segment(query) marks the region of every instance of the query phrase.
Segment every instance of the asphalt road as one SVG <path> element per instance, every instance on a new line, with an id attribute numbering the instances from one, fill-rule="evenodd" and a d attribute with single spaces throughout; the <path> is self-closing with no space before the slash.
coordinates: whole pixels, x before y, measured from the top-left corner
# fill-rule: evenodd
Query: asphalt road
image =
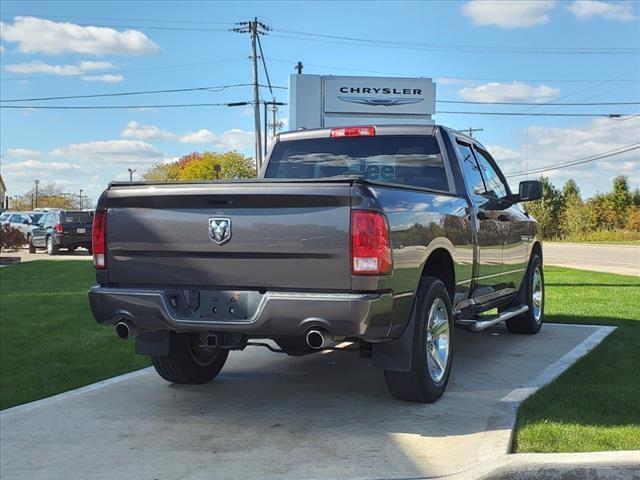
<path id="1" fill-rule="evenodd" d="M 543 247 L 544 263 L 548 265 L 554 265 L 594 271 L 640 276 L 640 245 L 621 245 L 545 242 Z"/>
<path id="2" fill-rule="evenodd" d="M 1 412 L 0 475 L 4 480 L 29 479 L 178 479 L 392 479 L 457 475 L 468 480 L 477 467 L 497 465 L 507 452 L 518 403 L 542 384 L 547 383 L 608 334 L 608 327 L 545 325 L 537 336 L 511 335 L 502 325 L 478 334 L 457 331 L 456 355 L 449 390 L 436 404 L 426 405 L 395 401 L 387 392 L 381 372 L 352 352 L 329 352 L 294 358 L 255 347 L 232 353 L 221 375 L 209 384 L 198 386 L 169 385 L 149 369 L 90 388 Z"/>

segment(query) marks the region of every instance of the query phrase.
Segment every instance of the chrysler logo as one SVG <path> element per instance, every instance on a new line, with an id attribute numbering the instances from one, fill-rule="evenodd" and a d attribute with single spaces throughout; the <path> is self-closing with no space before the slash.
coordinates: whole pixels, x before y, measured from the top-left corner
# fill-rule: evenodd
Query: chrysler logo
<path id="1" fill-rule="evenodd" d="M 390 106 L 414 104 L 422 102 L 424 98 L 405 98 L 397 97 L 389 98 L 367 97 L 338 96 L 337 98 L 345 102 L 368 105 L 375 106 Z"/>
<path id="2" fill-rule="evenodd" d="M 223 218 L 218 217 L 214 218 L 209 218 L 209 236 L 211 240 L 220 245 L 230 240 L 231 236 L 231 220 L 228 218 Z"/>

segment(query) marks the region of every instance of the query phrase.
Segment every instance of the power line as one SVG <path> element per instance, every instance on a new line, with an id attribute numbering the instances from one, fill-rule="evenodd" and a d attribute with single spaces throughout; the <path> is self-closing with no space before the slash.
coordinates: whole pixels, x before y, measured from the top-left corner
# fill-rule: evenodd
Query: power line
<path id="1" fill-rule="evenodd" d="M 233 25 L 235 22 L 225 22 L 186 20 L 147 19 L 138 18 L 106 17 L 88 17 L 84 16 L 52 15 L 48 14 L 44 15 L 36 14 L 14 13 L 6 12 L 1 15 L 3 17 L 25 17 L 48 18 L 77 19 L 107 21 L 117 21 L 136 22 L 140 21 L 145 22 L 168 23 L 199 24 Z"/>
<path id="2" fill-rule="evenodd" d="M 474 115 L 512 116 L 539 116 L 562 117 L 615 117 L 631 115 L 635 115 L 635 113 L 631 114 L 627 114 L 611 113 L 607 114 L 599 113 L 535 113 L 513 112 L 488 112 L 456 111 L 437 111 L 434 113 L 447 114 Z"/>
<path id="3" fill-rule="evenodd" d="M 104 24 L 82 23 L 74 23 L 74 25 L 85 27 L 110 28 L 117 29 L 128 29 L 151 30 L 181 31 L 213 32 L 228 32 L 231 30 L 227 28 L 217 28 L 195 27 L 181 27 L 171 26 L 149 25 L 132 25 L 128 24 L 124 25 L 118 24 Z"/>
<path id="4" fill-rule="evenodd" d="M 246 57 L 240 57 L 236 58 L 226 59 L 189 63 L 168 65 L 153 67 L 145 67 L 128 69 L 110 70 L 103 70 L 99 72 L 102 74 L 107 74 L 126 73 L 138 71 L 160 70 L 194 66 L 198 66 L 210 64 L 226 63 L 235 61 L 246 60 Z M 73 77 L 86 75 L 90 72 L 77 73 L 60 75 L 45 75 L 29 77 L 20 77 L 0 78 L 0 81 L 17 81 L 32 80 L 56 78 Z"/>
<path id="5" fill-rule="evenodd" d="M 561 169 L 586 163 L 623 154 L 640 148 L 640 142 L 638 142 L 597 154 L 570 161 L 528 171 L 523 171 L 504 174 L 506 178 L 510 178 L 524 176 L 546 172 L 547 171 Z"/>
<path id="6" fill-rule="evenodd" d="M 489 105 L 504 105 L 525 106 L 529 105 L 538 106 L 603 106 L 636 105 L 640 105 L 640 102 L 560 102 L 556 103 L 550 102 L 511 102 L 489 101 L 468 101 L 446 100 L 436 100 L 436 103 L 455 104 L 466 104 Z"/>
<path id="7" fill-rule="evenodd" d="M 516 54 L 579 54 L 588 55 L 611 54 L 631 54 L 636 55 L 640 49 L 628 47 L 509 47 L 482 45 L 412 42 L 405 41 L 381 40 L 366 38 L 351 37 L 340 35 L 332 35 L 283 29 L 274 29 L 273 37 L 292 38 L 318 42 L 370 46 L 390 48 L 442 51 L 452 51 L 470 53 L 493 53 Z"/>
<path id="8" fill-rule="evenodd" d="M 175 89 L 153 90 L 142 91 L 120 92 L 110 93 L 66 96 L 50 97 L 44 97 L 17 99 L 0 100 L 1 103 L 16 102 L 44 101 L 57 100 L 96 98 L 126 96 L 151 94 L 172 93 L 199 91 L 210 91 L 215 93 L 230 88 L 249 86 L 254 85 L 251 83 L 241 83 L 239 84 L 235 84 L 215 86 L 209 86 Z M 287 89 L 287 87 L 277 86 L 273 86 L 273 88 L 280 89 Z"/>
<path id="9" fill-rule="evenodd" d="M 76 109 L 80 110 L 99 109 L 105 110 L 112 109 L 142 109 L 146 108 L 150 109 L 157 108 L 172 108 L 195 107 L 222 107 L 220 106 L 230 107 L 250 105 L 254 102 L 246 101 L 245 102 L 211 103 L 172 104 L 138 105 L 108 105 L 88 106 L 84 105 L 80 106 L 61 106 L 39 105 L 0 105 L 0 109 L 49 109 L 72 110 Z"/>
<path id="10" fill-rule="evenodd" d="M 440 74 L 442 75 L 431 75 L 436 80 L 445 78 L 454 80 L 471 81 L 504 82 L 538 82 L 561 83 L 580 83 L 613 82 L 640 83 L 640 80 L 636 80 L 618 79 L 614 80 L 610 79 L 553 79 L 535 78 L 531 79 L 511 78 L 481 77 L 462 77 L 454 75 Z M 405 76 L 410 77 L 421 75 L 414 73 L 381 71 L 377 70 L 360 69 L 348 67 L 332 65 L 308 63 L 305 62 L 305 66 L 363 73 L 370 73 L 395 76 Z M 296 65 L 297 61 L 269 57 L 267 60 L 274 62 Z"/>
<path id="11" fill-rule="evenodd" d="M 259 49 L 263 67 L 267 81 L 268 87 L 270 91 L 273 100 L 273 90 L 270 79 L 265 59 L 260 39 L 260 38 L 259 34 L 257 37 L 257 41 Z M 266 131 L 265 134 L 266 136 Z"/>

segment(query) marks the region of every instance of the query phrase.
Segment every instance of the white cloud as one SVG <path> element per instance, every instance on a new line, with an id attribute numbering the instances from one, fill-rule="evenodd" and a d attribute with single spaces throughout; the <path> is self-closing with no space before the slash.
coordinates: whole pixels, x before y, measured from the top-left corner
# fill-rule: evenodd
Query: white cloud
<path id="1" fill-rule="evenodd" d="M 196 132 L 190 132 L 180 137 L 179 140 L 182 143 L 190 143 L 199 144 L 212 143 L 216 140 L 216 135 L 212 132 L 206 129 L 202 129 Z"/>
<path id="2" fill-rule="evenodd" d="M 481 85 L 474 87 L 462 88 L 458 93 L 462 98 L 473 101 L 488 102 L 523 102 L 523 101 L 540 103 L 547 102 L 558 96 L 560 92 L 559 89 L 547 86 L 543 84 L 535 86 L 520 82 L 515 81 L 511 83 L 502 83 L 494 82 Z"/>
<path id="3" fill-rule="evenodd" d="M 7 163 L 3 164 L 2 168 L 3 172 L 23 173 L 32 176 L 39 172 L 65 172 L 77 170 L 81 169 L 80 165 L 63 162 L 49 162 L 37 160 L 26 160 L 26 161 Z"/>
<path id="4" fill-rule="evenodd" d="M 636 18 L 633 12 L 633 3 L 614 3 L 595 0 L 576 0 L 569 5 L 568 10 L 575 16 L 580 19 L 588 19 L 596 17 L 601 17 L 605 19 L 626 22 L 635 20 Z"/>
<path id="5" fill-rule="evenodd" d="M 62 75 L 66 76 L 75 75 L 80 75 L 85 73 L 115 68 L 111 62 L 103 61 L 81 61 L 74 64 L 53 65 L 45 63 L 41 61 L 32 61 L 30 62 L 15 64 L 9 64 L 5 66 L 5 70 L 12 73 L 28 74 L 35 73 L 42 73 L 54 75 Z"/>
<path id="6" fill-rule="evenodd" d="M 16 16 L 13 24 L 0 22 L 0 37 L 5 41 L 18 43 L 18 51 L 24 53 L 40 53 L 53 55 L 67 53 L 92 54 L 96 55 L 111 54 L 136 54 L 141 55 L 154 53 L 158 51 L 159 47 L 143 33 L 135 30 L 129 30 L 119 31 L 109 27 L 89 26 L 83 26 L 67 22 L 55 22 L 50 20 L 26 16 Z"/>
<path id="7" fill-rule="evenodd" d="M 122 82 L 125 78 L 120 74 L 104 74 L 102 75 L 98 75 L 82 76 L 82 79 L 86 81 L 98 82 L 111 83 L 115 83 Z"/>
<path id="8" fill-rule="evenodd" d="M 587 157 L 620 148 L 633 143 L 633 139 L 640 138 L 640 116 L 622 121 L 605 118 L 596 119 L 586 124 L 568 128 L 532 126 L 524 130 L 523 135 L 524 142 L 516 148 L 493 145 L 487 145 L 488 150 L 495 156 L 505 174 L 541 168 Z M 637 149 L 620 155 L 566 168 L 544 171 L 544 175 L 550 177 L 558 187 L 570 178 L 575 178 L 585 195 L 589 196 L 598 191 L 610 191 L 613 177 L 618 174 L 629 174 L 631 182 L 637 185 L 640 168 L 640 157 Z M 509 178 L 513 186 L 528 177 Z M 536 178 L 539 174 L 530 176 Z"/>
<path id="9" fill-rule="evenodd" d="M 180 137 L 179 140 L 182 143 L 205 144 L 210 144 L 221 149 L 244 150 L 252 146 L 254 141 L 253 133 L 239 129 L 230 129 L 221 134 L 216 134 L 206 129 L 202 129 L 196 132 L 190 132 Z"/>
<path id="10" fill-rule="evenodd" d="M 92 163 L 101 162 L 105 164 L 117 163 L 126 164 L 150 164 L 156 162 L 161 161 L 163 156 L 161 152 L 153 145 L 140 140 L 110 140 L 106 141 L 97 141 L 75 144 L 71 144 L 65 147 L 55 149 L 50 152 L 50 155 L 58 157 L 64 156 Z"/>
<path id="11" fill-rule="evenodd" d="M 18 148 L 13 149 L 6 149 L 6 157 L 35 157 L 40 155 L 40 151 L 34 149 Z"/>
<path id="12" fill-rule="evenodd" d="M 516 1 L 494 0 L 471 0 L 462 6 L 462 10 L 463 14 L 471 19 L 474 25 L 481 26 L 494 25 L 503 28 L 523 28 L 546 24 L 550 19 L 548 14 L 553 7 L 555 2 L 552 0 L 520 0 Z"/>
<path id="13" fill-rule="evenodd" d="M 132 120 L 126 126 L 121 133 L 122 137 L 143 140 L 151 140 L 156 139 L 163 140 L 167 140 L 175 138 L 175 134 L 165 130 L 163 130 L 156 126 L 152 125 L 144 125 Z"/>

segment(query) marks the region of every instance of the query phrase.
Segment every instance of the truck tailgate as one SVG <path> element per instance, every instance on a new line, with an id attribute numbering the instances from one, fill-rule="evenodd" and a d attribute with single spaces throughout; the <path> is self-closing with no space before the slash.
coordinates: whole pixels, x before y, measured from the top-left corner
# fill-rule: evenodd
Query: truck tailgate
<path id="1" fill-rule="evenodd" d="M 349 228 L 350 222 L 351 182 L 261 182 L 112 186 L 107 192 L 107 266 L 109 283 L 125 285 L 206 286 L 241 288 L 344 290 L 350 289 Z M 219 245 L 209 235 L 209 219 L 230 220 L 231 237 Z"/>

